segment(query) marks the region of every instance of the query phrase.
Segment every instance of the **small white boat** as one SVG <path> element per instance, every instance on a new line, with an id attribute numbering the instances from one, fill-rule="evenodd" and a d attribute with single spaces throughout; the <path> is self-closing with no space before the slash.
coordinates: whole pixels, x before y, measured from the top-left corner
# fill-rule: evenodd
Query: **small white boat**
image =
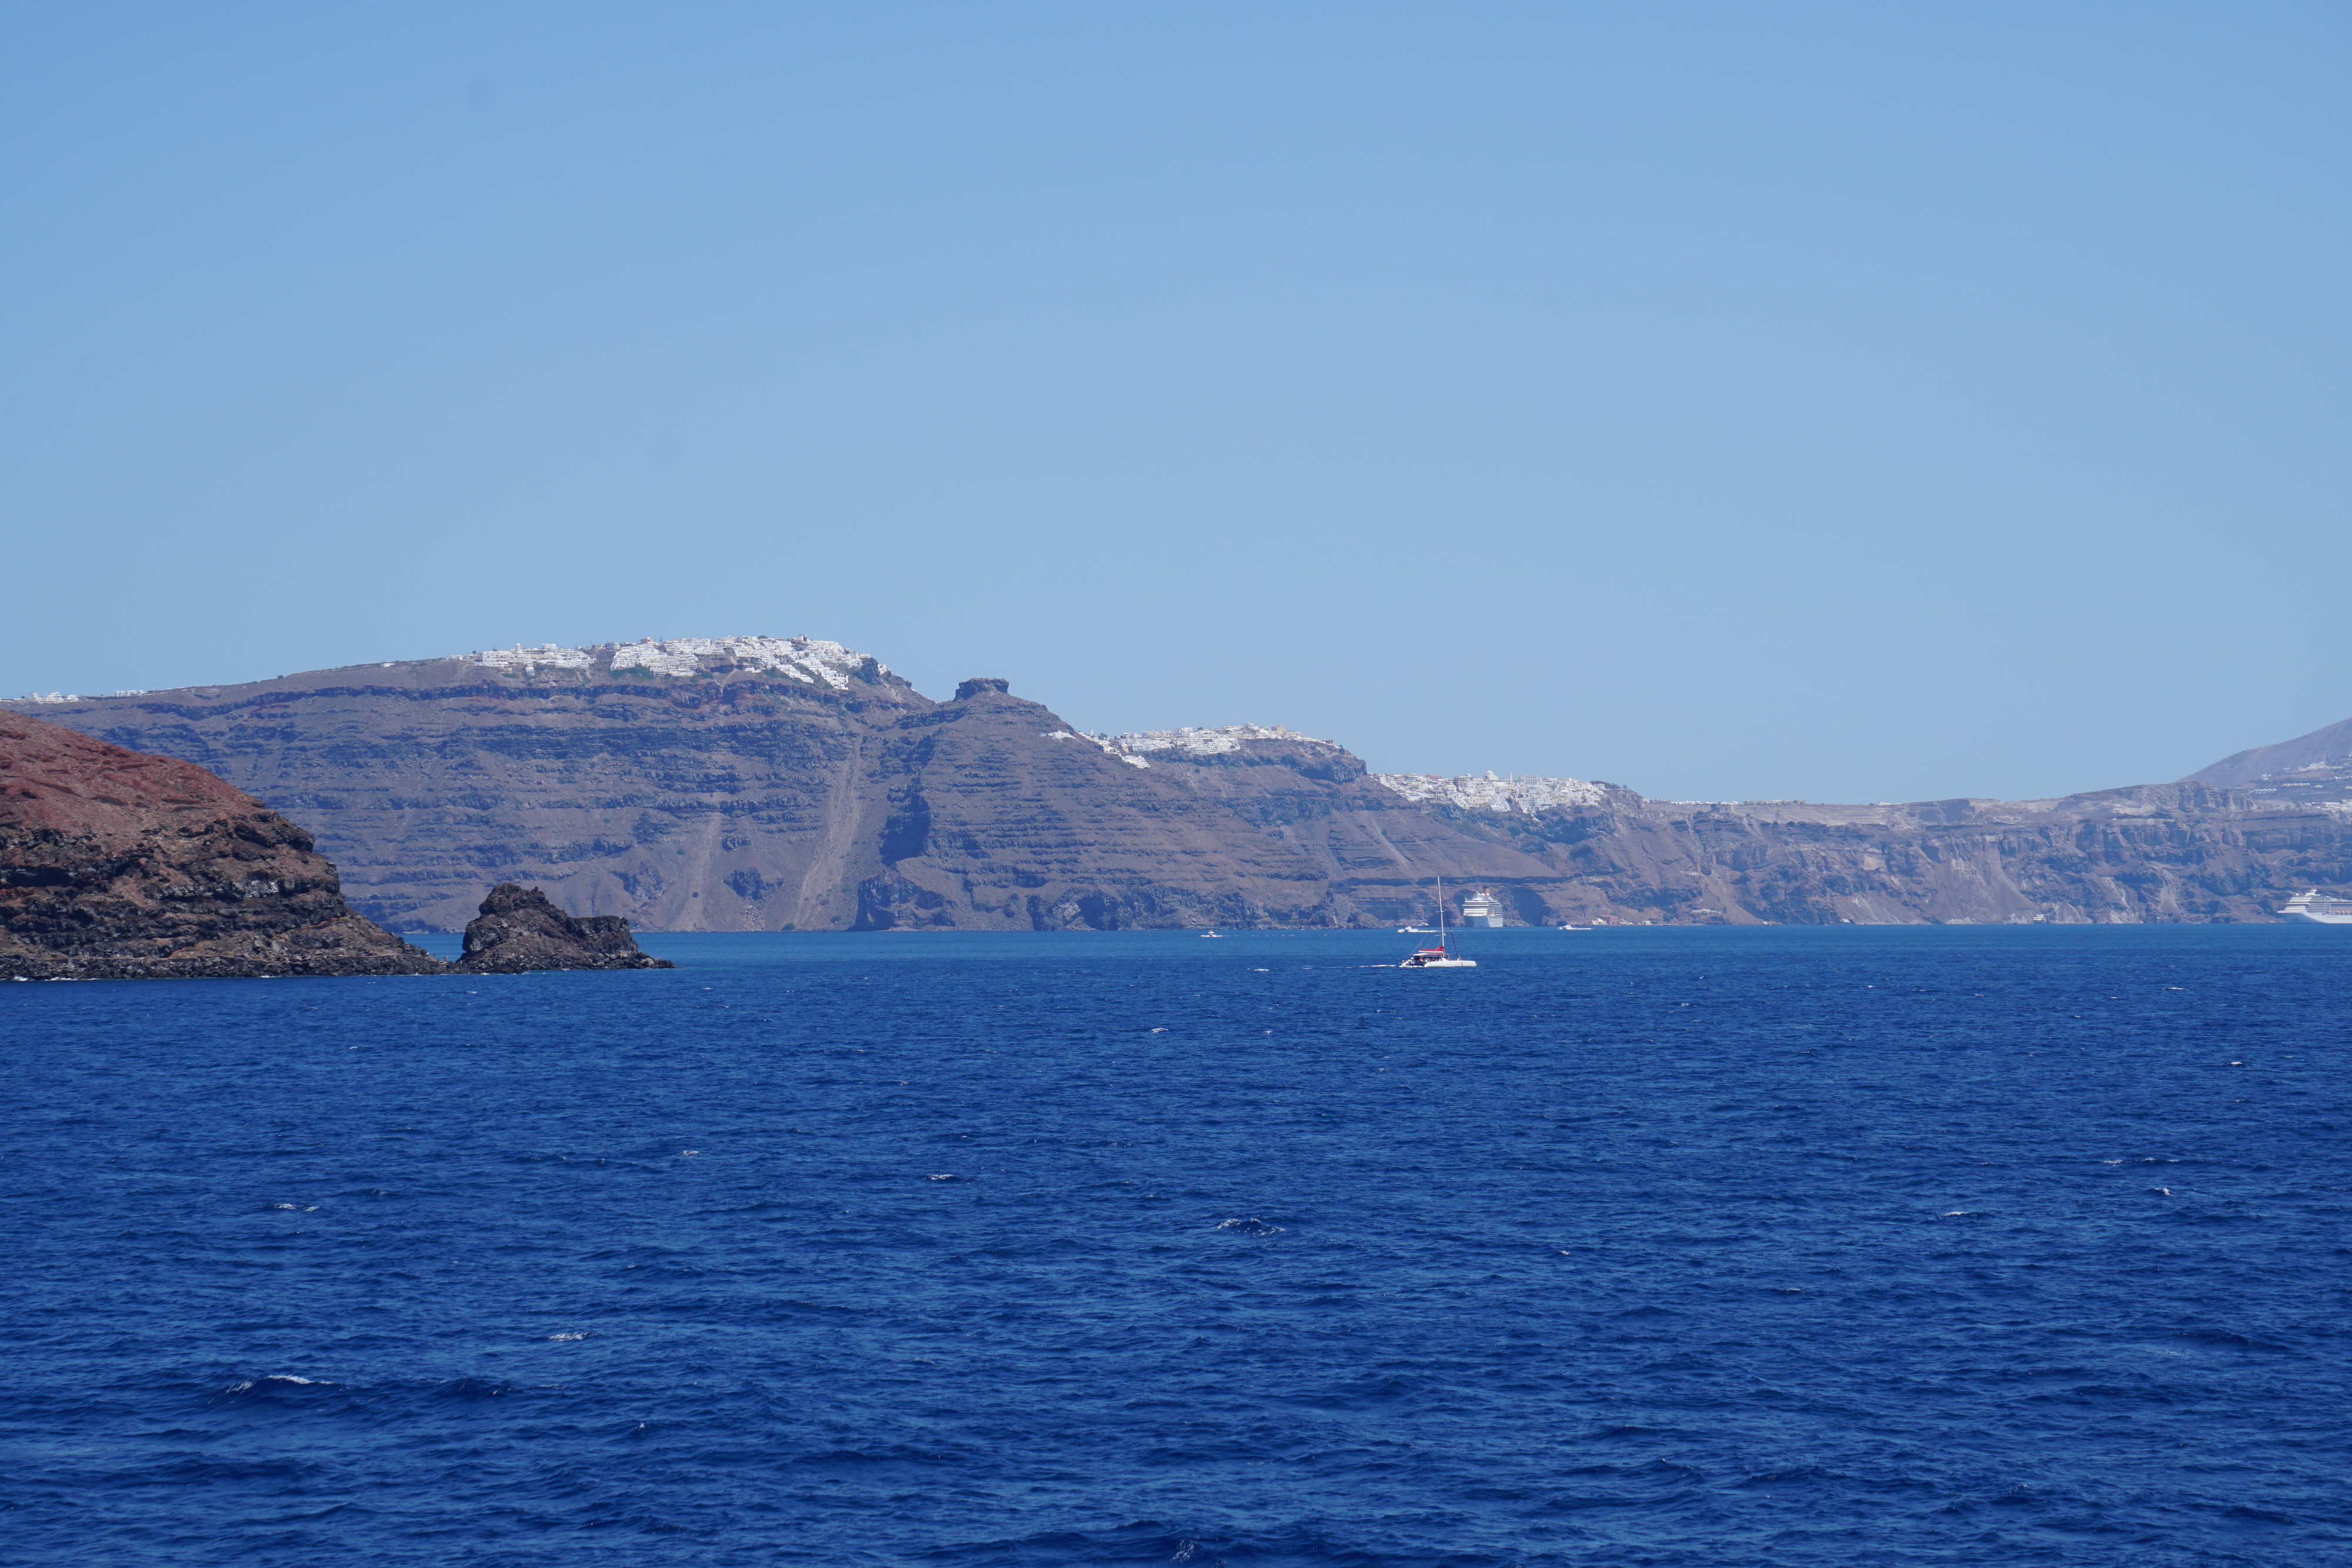
<path id="1" fill-rule="evenodd" d="M 1213 931 L 1209 931 L 1201 934 L 1203 938 L 1222 938 L 1222 934 Z"/>
<path id="2" fill-rule="evenodd" d="M 1422 927 L 1407 926 L 1397 928 L 1397 934 L 1411 935 L 1424 935 L 1440 934 L 1436 927 Z"/>

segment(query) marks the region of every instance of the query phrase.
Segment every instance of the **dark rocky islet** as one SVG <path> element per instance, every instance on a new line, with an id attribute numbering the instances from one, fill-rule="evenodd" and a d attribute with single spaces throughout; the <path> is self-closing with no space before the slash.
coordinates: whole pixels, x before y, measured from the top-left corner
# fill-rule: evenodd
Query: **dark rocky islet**
<path id="1" fill-rule="evenodd" d="M 541 891 L 509 883 L 493 888 L 465 931 L 459 969 L 478 973 L 516 973 L 561 969 L 635 969 L 675 967 L 671 963 L 643 954 L 634 940 L 626 919 L 617 916 L 573 917 L 551 904 Z"/>

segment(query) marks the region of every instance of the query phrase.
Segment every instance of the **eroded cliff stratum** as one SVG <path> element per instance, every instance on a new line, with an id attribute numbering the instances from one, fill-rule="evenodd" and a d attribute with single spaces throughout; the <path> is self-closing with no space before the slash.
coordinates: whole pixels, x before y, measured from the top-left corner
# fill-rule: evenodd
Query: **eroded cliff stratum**
<path id="1" fill-rule="evenodd" d="M 2309 761 L 2300 742 L 2244 754 L 2191 781 L 2032 802 L 1956 800 L 1891 806 L 1658 802 L 1605 783 L 1376 776 L 1341 746 L 1262 726 L 1097 737 L 984 677 L 935 702 L 871 658 L 821 640 L 737 637 L 511 650 L 322 671 L 241 685 L 6 705 L 131 748 L 192 759 L 304 825 L 338 865 L 352 905 L 394 930 L 460 928 L 488 882 L 533 882 L 567 908 L 656 930 L 1080 928 L 1372 925 L 1427 915 L 1430 882 L 1493 889 L 1517 920 L 1722 922 L 2263 920 L 2285 892 L 2352 881 L 2351 778 Z M 2273 755 L 2300 770 L 2285 781 L 2259 771 Z"/>

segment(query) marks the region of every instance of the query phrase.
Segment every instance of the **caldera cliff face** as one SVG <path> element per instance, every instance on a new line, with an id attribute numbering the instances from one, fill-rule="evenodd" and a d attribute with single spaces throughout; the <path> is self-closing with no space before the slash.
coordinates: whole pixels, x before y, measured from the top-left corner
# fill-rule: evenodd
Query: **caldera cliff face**
<path id="1" fill-rule="evenodd" d="M 353 907 L 398 930 L 459 930 L 491 883 L 538 883 L 562 909 L 656 931 L 1081 929 L 1384 925 L 1429 921 L 1441 879 L 1450 899 L 1487 892 L 1511 924 L 2083 923 L 2266 920 L 2291 892 L 2352 887 L 2352 723 L 2234 758 L 2185 781 L 2032 801 L 1952 800 L 1894 805 L 1668 801 L 1584 779 L 1376 775 L 1341 745 L 1258 724 L 1115 736 L 1085 734 L 994 676 L 975 676 L 935 703 L 871 657 L 815 638 L 742 637 L 504 650 L 310 673 L 238 685 L 0 703 L 0 721 L 26 709 L 124 746 L 190 758 L 292 815 L 335 857 Z"/>
<path id="2" fill-rule="evenodd" d="M 458 930 L 490 883 L 530 883 L 578 915 L 626 917 L 637 930 L 1060 929 L 1394 923 L 1386 904 L 1426 909 L 1428 877 L 1559 876 L 1511 850 L 1436 823 L 1363 778 L 1362 765 L 1336 747 L 1287 737 L 1178 766 L 1170 755 L 1121 754 L 992 677 L 974 677 L 948 704 L 930 701 L 871 658 L 819 640 L 746 637 L 500 652 L 309 673 L 266 682 L 77 700 L 44 709 L 77 729 L 191 759 L 265 798 L 319 834 L 356 907 L 397 930 Z M 1360 862 L 1370 869 L 1363 899 L 1336 879 Z"/>

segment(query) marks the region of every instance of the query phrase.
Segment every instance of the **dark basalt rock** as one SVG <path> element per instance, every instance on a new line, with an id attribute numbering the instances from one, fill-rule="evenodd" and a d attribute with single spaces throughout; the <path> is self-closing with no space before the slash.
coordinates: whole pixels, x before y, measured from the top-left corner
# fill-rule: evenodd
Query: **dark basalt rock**
<path id="1" fill-rule="evenodd" d="M 344 902 L 334 865 L 317 853 L 308 832 L 191 762 L 133 752 L 37 719 L 0 713 L 0 977 L 37 979 L 430 974 L 447 967 L 354 914 Z"/>
<path id="2" fill-rule="evenodd" d="M 459 969 L 473 972 L 512 973 L 549 970 L 675 968 L 675 965 L 643 953 L 634 940 L 628 921 L 623 916 L 576 917 L 558 909 L 539 888 L 507 883 L 495 887 L 481 904 L 479 915 L 466 927 Z"/>
<path id="3" fill-rule="evenodd" d="M 984 693 L 1009 694 L 1009 681 L 1003 678 L 987 677 L 976 677 L 962 681 L 956 689 L 954 700 L 963 701 Z"/>

